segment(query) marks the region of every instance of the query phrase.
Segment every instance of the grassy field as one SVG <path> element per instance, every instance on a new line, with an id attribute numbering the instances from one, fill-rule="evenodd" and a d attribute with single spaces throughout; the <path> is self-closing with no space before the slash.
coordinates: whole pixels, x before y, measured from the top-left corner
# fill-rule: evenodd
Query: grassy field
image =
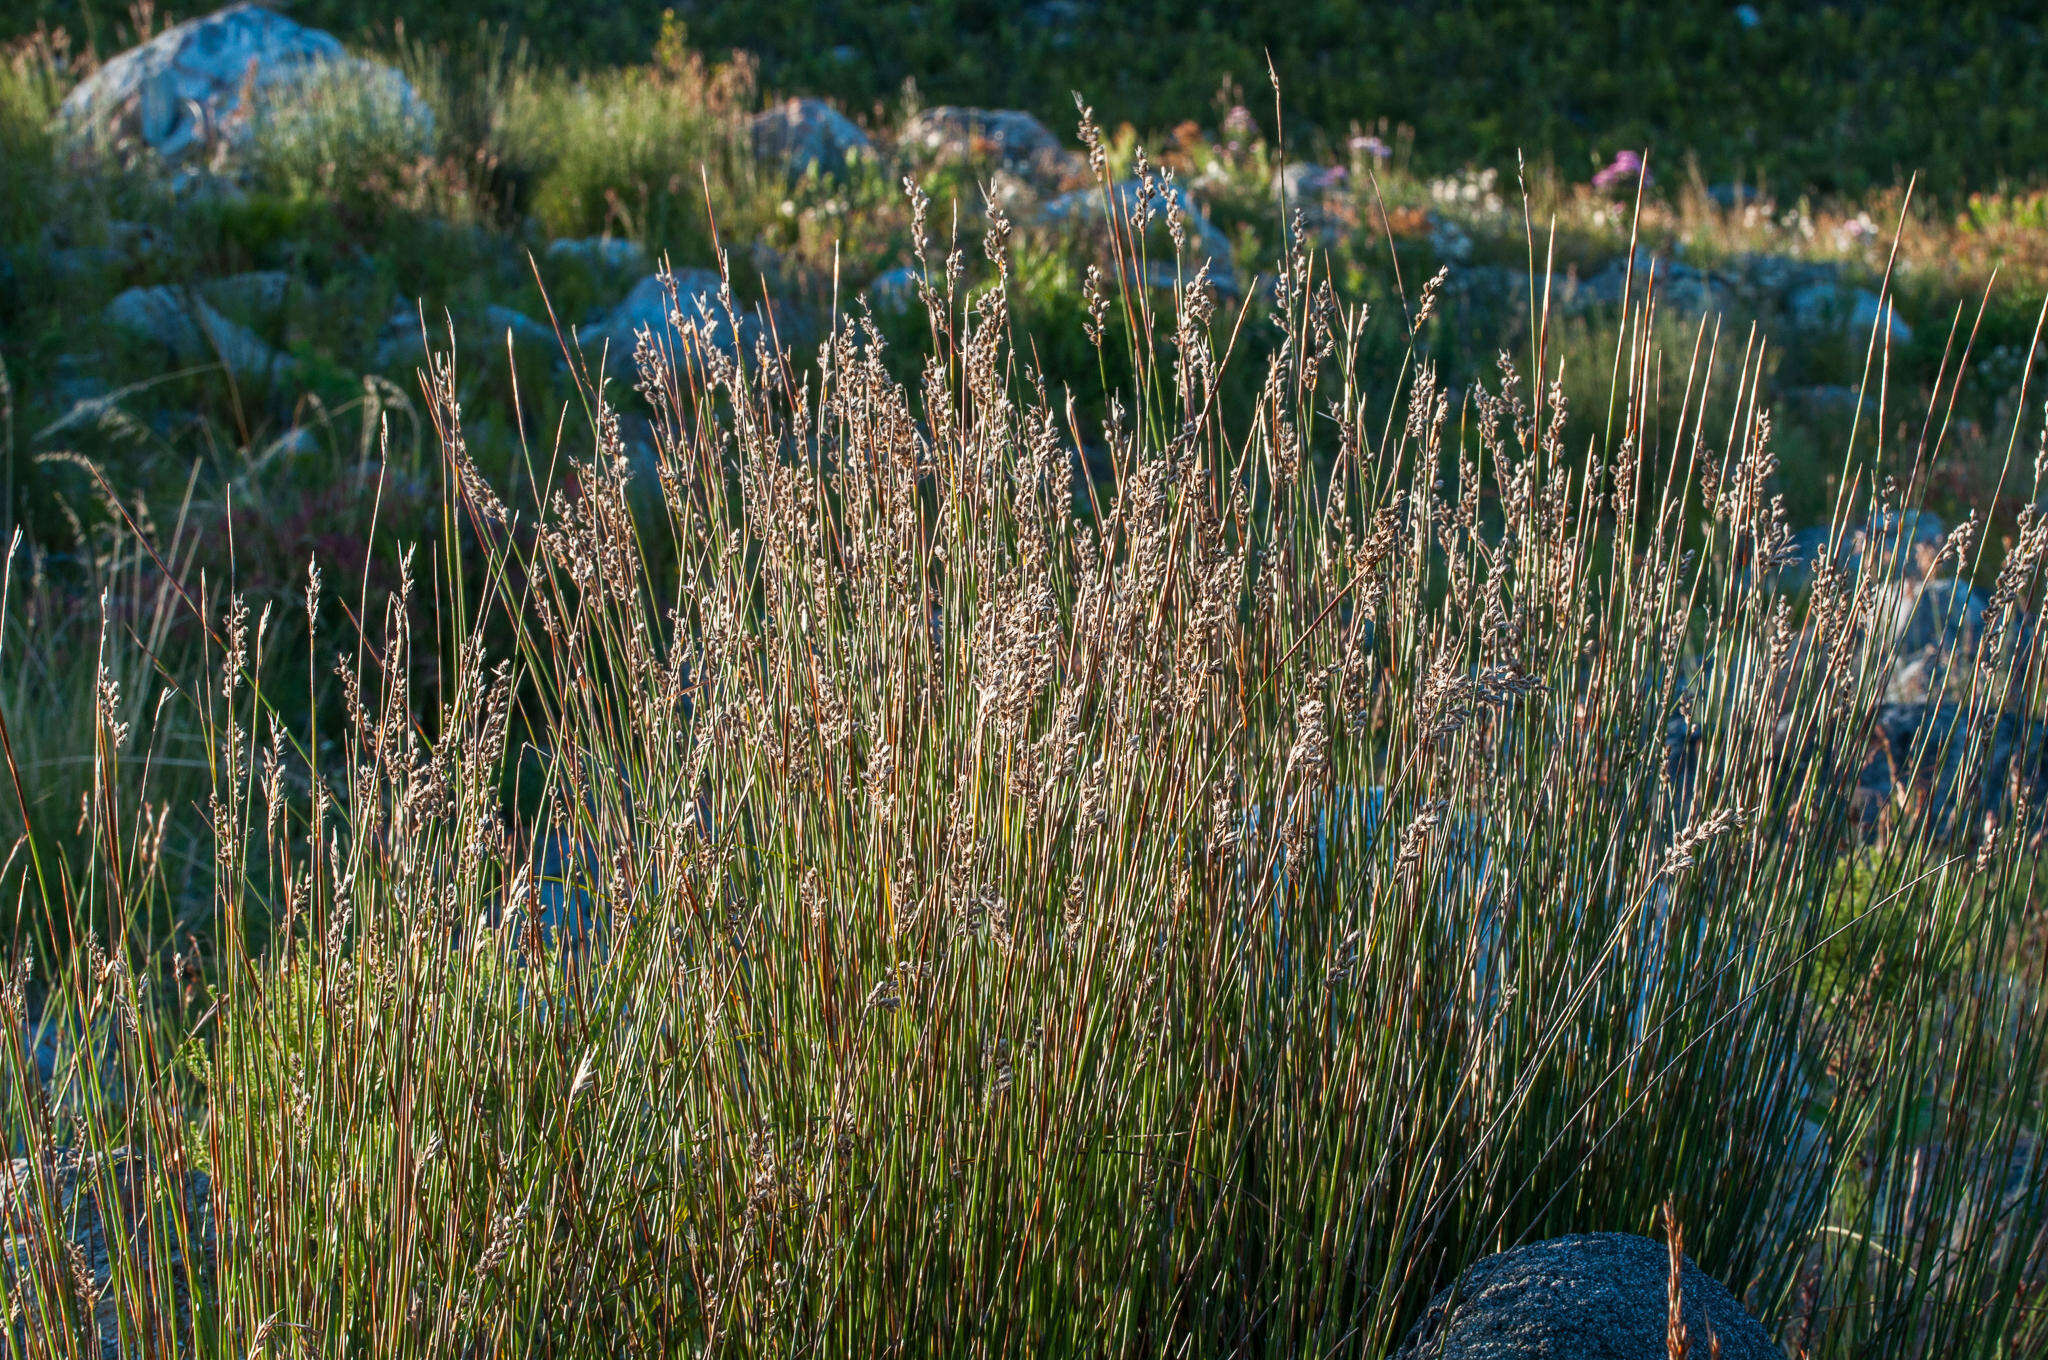
<path id="1" fill-rule="evenodd" d="M 2048 48 L 2038 7 L 2020 4 L 1655 5 L 1616 0 L 1571 7 L 1531 0 L 1423 5 L 1331 0 L 1308 4 L 1185 4 L 1067 0 L 998 7 L 939 0 L 836 6 L 782 0 L 695 0 L 672 8 L 707 57 L 748 51 L 772 89 L 833 96 L 858 112 L 896 103 L 907 80 L 929 101 L 1028 108 L 1056 126 L 1071 116 L 1070 91 L 1084 90 L 1108 121 L 1159 131 L 1210 113 L 1224 85 L 1262 90 L 1270 61 L 1285 79 L 1287 113 L 1298 134 L 1341 140 L 1355 125 L 1411 128 L 1432 173 L 1526 156 L 1580 179 L 1622 147 L 1653 147 L 1676 167 L 1695 159 L 1708 179 L 1762 181 L 1781 197 L 1882 191 L 1914 173 L 1949 198 L 2031 181 L 2048 153 L 2048 137 L 2030 111 L 2048 100 Z M 292 15 L 375 51 L 412 44 L 474 48 L 480 32 L 504 32 L 553 65 L 594 70 L 641 62 L 659 35 L 665 5 L 648 1 L 576 6 L 537 0 L 475 0 L 457 7 L 406 0 L 299 0 Z M 132 6 L 107 0 L 21 0 L 0 18 L 0 39 L 28 34 L 40 23 L 63 28 L 109 53 L 133 31 Z M 164 18 L 199 12 L 183 5 L 155 7 Z"/>
<path id="2" fill-rule="evenodd" d="M 2048 805 L 2048 659 L 2033 645 L 2048 538 L 2048 444 L 2036 366 L 2048 209 L 2025 181 L 2028 20 L 1855 8 L 1565 26 L 1543 12 L 1305 13 L 1275 57 L 1290 125 L 1271 116 L 1257 11 L 1113 60 L 1080 5 L 1000 72 L 929 46 L 950 9 L 882 6 L 862 33 L 898 61 L 827 74 L 837 17 L 706 5 L 683 14 L 494 12 L 531 40 L 452 46 L 479 15 L 370 13 L 336 29 L 397 62 L 436 113 L 429 146 L 340 99 L 267 134 L 224 187 L 69 144 L 51 122 L 86 40 L 20 40 L 0 68 L 0 434 L 12 535 L 0 590 L 0 895 L 12 920 L 0 1117 L 15 1164 L 0 1192 L 0 1297 L 12 1346 L 32 1356 L 1390 1355 L 1436 1291 L 1490 1251 L 1575 1230 L 1683 1231 L 1686 1248 L 1800 1357 L 2033 1355 L 2048 1344 L 2042 808 Z M 1781 103 L 1673 98 L 1568 79 L 1654 42 L 1671 72 L 1787 72 L 1761 43 L 1867 56 L 1856 98 L 1784 77 Z M 1032 171 L 920 145 L 912 118 L 949 95 L 1041 108 L 1069 151 Z M 872 139 L 866 155 L 804 172 L 758 153 L 748 122 L 780 93 L 842 93 Z M 1821 175 L 1817 109 L 1939 89 L 1947 50 L 1985 62 L 1969 121 L 1890 117 Z M 120 298 L 153 287 L 230 318 L 266 355 L 175 354 L 112 323 Z M 629 356 L 575 345 L 663 254 L 685 281 L 723 256 L 727 290 L 674 298 Z M 1394 77 L 1477 39 L 1532 56 L 1489 96 L 1479 73 L 1434 107 Z M 1700 145 L 1652 149 L 1648 178 L 1608 159 L 1646 109 Z M 1729 191 L 1756 118 L 1769 194 Z M 1376 82 L 1418 102 L 1352 114 L 1334 102 Z M 1926 154 L 1946 178 L 1909 194 L 1900 172 Z M 757 31 L 811 58 L 728 50 Z M 102 53 L 143 21 L 93 17 Z M 1369 80 L 1336 62 L 1378 34 Z M 1114 119 L 1076 119 L 1069 77 Z"/>

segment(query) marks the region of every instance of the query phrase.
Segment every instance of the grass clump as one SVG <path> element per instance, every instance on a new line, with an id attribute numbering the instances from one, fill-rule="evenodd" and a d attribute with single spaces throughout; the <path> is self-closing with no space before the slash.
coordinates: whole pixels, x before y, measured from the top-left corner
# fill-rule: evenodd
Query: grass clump
<path id="1" fill-rule="evenodd" d="M 2032 510 L 1991 594 L 1984 665 L 1959 658 L 1965 734 L 2012 716 L 2019 750 L 1964 736 L 1931 753 L 1970 775 L 1864 844 L 1852 796 L 1890 665 L 1872 623 L 1887 577 L 1825 566 L 1797 599 L 1771 585 L 1788 540 L 1753 357 L 1709 427 L 1706 357 L 1669 420 L 1655 318 L 1631 308 L 1610 364 L 1612 438 L 1567 444 L 1566 381 L 1539 343 L 1454 401 L 1424 349 L 1437 284 L 1397 321 L 1348 305 L 1307 248 L 1280 259 L 1270 314 L 1224 310 L 1207 284 L 1111 293 L 1076 321 L 1117 383 L 1088 428 L 1013 329 L 1011 252 L 1000 225 L 981 244 L 986 277 L 918 233 L 926 364 L 906 385 L 863 312 L 837 317 L 808 368 L 771 346 L 730 354 L 689 309 L 639 342 L 634 393 L 586 380 L 586 440 L 535 452 L 512 484 L 478 468 L 453 367 L 438 359 L 424 393 L 446 491 L 437 543 L 380 596 L 314 571 L 296 602 L 193 591 L 202 664 L 165 671 L 208 752 L 206 941 L 83 953 L 15 978 L 0 1007 L 66 1017 L 54 1089 L 17 1064 L 0 1117 L 25 1162 L 20 1262 L 0 1278 L 24 1344 L 84 1356 L 102 1344 L 287 1355 L 1384 1354 L 1459 1268 L 1506 1244 L 1579 1229 L 1646 1229 L 1673 1202 L 1693 1253 L 1804 1354 L 2028 1354 L 2045 1339 L 2025 1296 L 2041 1272 L 2042 957 L 2021 947 L 2036 890 L 2042 664 L 2016 637 L 2045 541 Z M 165 1228 L 113 1241 L 104 1282 L 73 1287 L 57 1193 L 67 1174 L 113 1201 L 137 1174 Z M 138 913 L 178 892 L 161 862 L 94 854 L 42 906 L 62 914 L 95 892 Z M 1273 331 L 1243 406 L 1224 400 L 1251 324 Z M 132 836 L 111 795 L 86 809 L 94 844 Z M 652 465 L 630 458 L 619 413 L 646 410 Z M 1402 358 L 1391 373 L 1358 363 L 1388 325 Z M 1909 464 L 1878 499 L 1894 510 L 1926 479 Z"/>

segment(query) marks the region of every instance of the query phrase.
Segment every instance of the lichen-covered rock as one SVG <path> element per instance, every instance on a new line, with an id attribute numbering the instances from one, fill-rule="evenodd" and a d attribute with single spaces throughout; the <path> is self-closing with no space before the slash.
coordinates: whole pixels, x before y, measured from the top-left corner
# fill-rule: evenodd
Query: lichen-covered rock
<path id="1" fill-rule="evenodd" d="M 256 3 L 240 3 L 172 27 L 142 45 L 115 56 L 75 88 L 61 105 L 60 116 L 73 130 L 110 142 L 141 143 L 171 164 L 207 158 L 245 146 L 267 117 L 303 103 L 318 92 L 346 86 L 375 95 L 424 139 L 434 126 L 431 112 L 397 70 L 349 55 L 332 35 L 301 25 Z"/>
<path id="2" fill-rule="evenodd" d="M 1669 1258 L 1665 1246 L 1631 1234 L 1599 1233 L 1560 1237 L 1527 1245 L 1480 1260 L 1433 1300 L 1399 1349 L 1394 1360 L 1666 1360 Z M 1710 1354 L 1709 1328 L 1723 1360 L 1782 1360 L 1782 1353 L 1762 1325 L 1718 1282 L 1685 1259 L 1681 1275 L 1681 1311 L 1694 1355 Z"/>
<path id="3" fill-rule="evenodd" d="M 217 1248 L 209 1180 L 203 1172 L 154 1163 L 135 1150 L 123 1148 L 91 1157 L 67 1148 L 42 1161 L 17 1157 L 0 1170 L 0 1271 L 5 1271 L 8 1296 L 20 1305 L 6 1337 L 20 1355 L 75 1354 L 68 1341 L 92 1337 L 105 1360 L 181 1352 L 191 1344 L 192 1293 L 210 1289 Z M 88 1312 L 77 1297 L 81 1276 L 89 1277 L 93 1301 Z"/>
<path id="4" fill-rule="evenodd" d="M 748 125 L 755 155 L 762 160 L 777 163 L 798 174 L 813 169 L 825 172 L 844 171 L 850 162 L 873 153 L 871 141 L 858 126 L 823 101 L 815 98 L 791 98 L 753 117 Z"/>

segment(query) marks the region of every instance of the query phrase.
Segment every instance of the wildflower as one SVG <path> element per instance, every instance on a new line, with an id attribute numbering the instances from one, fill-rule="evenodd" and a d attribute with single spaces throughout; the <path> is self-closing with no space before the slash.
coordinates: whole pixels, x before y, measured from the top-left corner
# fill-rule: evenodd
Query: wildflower
<path id="1" fill-rule="evenodd" d="M 1594 174 L 1591 183 L 1596 190 L 1608 191 L 1641 181 L 1644 185 L 1652 182 L 1647 175 L 1641 155 L 1633 150 L 1624 149 L 1616 154 L 1612 162 Z"/>
<path id="2" fill-rule="evenodd" d="M 1855 217 L 1840 223 L 1834 231 L 1837 247 L 1846 251 L 1862 248 L 1879 235 L 1879 228 L 1867 212 L 1859 212 Z"/>
<path id="3" fill-rule="evenodd" d="M 1349 139 L 1348 148 L 1356 156 L 1367 156 L 1378 161 L 1385 161 L 1391 158 L 1392 150 L 1381 138 L 1373 135 L 1354 135 Z"/>

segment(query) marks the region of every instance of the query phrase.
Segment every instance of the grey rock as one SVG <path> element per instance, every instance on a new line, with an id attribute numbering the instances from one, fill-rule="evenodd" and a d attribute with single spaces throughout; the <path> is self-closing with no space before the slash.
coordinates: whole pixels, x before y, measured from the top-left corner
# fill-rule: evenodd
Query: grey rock
<path id="1" fill-rule="evenodd" d="M 1816 569 L 1835 547 L 1833 531 L 1829 525 L 1823 524 L 1809 527 L 1792 534 L 1777 568 L 1775 582 L 1780 589 L 1795 591 L 1803 590 L 1811 583 Z"/>
<path id="2" fill-rule="evenodd" d="M 1017 110 L 996 110 L 955 106 L 941 106 L 920 111 L 907 121 L 899 135 L 898 146 L 930 161 L 957 163 L 991 160 L 1044 188 L 1055 187 L 1077 167 L 1077 159 L 1063 149 L 1057 137 L 1033 115 Z"/>
<path id="3" fill-rule="evenodd" d="M 129 262 L 122 252 L 112 247 L 86 246 L 53 249 L 43 252 L 41 259 L 41 269 L 52 282 L 75 283 L 98 278 L 124 268 Z"/>
<path id="4" fill-rule="evenodd" d="M 1882 338 L 1897 346 L 1910 345 L 1914 335 L 1913 328 L 1898 315 L 1895 299 L 1885 298 L 1870 290 L 1858 290 L 1851 299 L 1847 328 L 1851 339 L 1867 337 L 1875 330 L 1882 329 Z"/>
<path id="5" fill-rule="evenodd" d="M 376 341 L 372 362 L 374 369 L 386 372 L 425 365 L 428 352 L 419 314 L 412 306 L 400 305 L 389 316 Z"/>
<path id="6" fill-rule="evenodd" d="M 1989 601 L 1966 582 L 1951 578 L 1893 582 L 1877 586 L 1872 604 L 1872 628 L 1877 640 L 1910 655 L 1927 649 L 1954 650 L 1961 660 L 1973 656 L 1983 631 Z"/>
<path id="7" fill-rule="evenodd" d="M 83 403 L 95 402 L 107 396 L 109 389 L 104 379 L 92 370 L 90 365 L 78 355 L 64 354 L 58 357 L 53 365 L 54 375 L 50 391 L 57 404 L 69 410 Z"/>
<path id="8" fill-rule="evenodd" d="M 1984 637 L 1988 601 L 1965 582 L 1944 579 L 1928 581 L 1890 581 L 1876 586 L 1872 603 L 1871 628 L 1873 644 L 1885 650 L 1890 669 L 1883 697 L 1888 703 L 1923 705 L 1941 701 L 1957 685 L 1956 699 L 1963 699 Z"/>
<path id="9" fill-rule="evenodd" d="M 105 223 L 105 232 L 108 243 L 129 258 L 140 260 L 160 255 L 168 250 L 170 244 L 161 230 L 150 224 L 114 219 Z"/>
<path id="10" fill-rule="evenodd" d="M 2039 719 L 2012 712 L 1974 715 L 1964 703 L 1944 699 L 1937 702 L 1881 703 L 1873 717 L 1872 750 L 1856 782 L 1854 801 L 1866 830 L 1873 829 L 1887 808 L 1907 811 L 1940 829 L 1973 824 L 1980 814 L 2002 815 L 2014 785 L 2021 787 L 2038 820 L 2042 792 L 2048 785 L 2048 729 Z"/>
<path id="11" fill-rule="evenodd" d="M 60 108 L 60 119 L 74 131 L 108 143 L 140 143 L 172 165 L 244 149 L 266 121 L 340 86 L 348 86 L 384 102 L 423 143 L 433 128 L 433 114 L 397 70 L 349 55 L 332 35 L 303 26 L 258 4 L 240 3 L 172 27 L 143 44 L 114 57 L 71 91 Z"/>
<path id="12" fill-rule="evenodd" d="M 1078 0 L 1043 0 L 1025 7 L 1022 16 L 1026 26 L 1046 33 L 1051 46 L 1061 49 L 1070 48 L 1082 39 L 1081 28 L 1094 16 L 1095 6 Z"/>
<path id="13" fill-rule="evenodd" d="M 1899 597 L 1907 609 L 1917 597 L 1917 588 L 1937 562 L 1947 534 L 1942 519 L 1927 510 L 1879 513 L 1864 524 L 1846 530 L 1835 544 L 1831 527 L 1822 523 L 1793 533 L 1776 582 L 1781 589 L 1798 590 L 1810 584 L 1815 569 L 1831 549 L 1843 569 L 1853 578 L 1867 569 L 1876 573 L 1881 585 L 1899 584 L 1914 588 Z M 1853 400 L 1855 389 L 1844 389 Z"/>
<path id="14" fill-rule="evenodd" d="M 208 302 L 233 318 L 247 322 L 275 319 L 283 315 L 295 298 L 304 299 L 311 297 L 312 288 L 285 271 L 268 270 L 244 272 L 198 284 L 200 292 Z"/>
<path id="15" fill-rule="evenodd" d="M 1618 1233 L 1596 1233 L 1549 1239 L 1488 1257 L 1469 1268 L 1452 1287 L 1437 1295 L 1396 1354 L 1396 1360 L 1661 1360 L 1666 1356 L 1668 1257 L 1666 1247 L 1642 1237 Z M 1782 1353 L 1763 1326 L 1719 1283 L 1687 1259 L 1681 1273 L 1681 1310 L 1695 1354 L 1706 1355 L 1710 1326 L 1724 1360 L 1782 1360 Z"/>
<path id="16" fill-rule="evenodd" d="M 81 1258 L 95 1288 L 93 1322 L 101 1356 L 113 1360 L 143 1354 L 139 1348 L 120 1345 L 120 1323 L 125 1312 L 132 1325 L 135 1309 L 169 1306 L 168 1331 L 188 1345 L 191 1339 L 192 1304 L 187 1276 L 197 1278 L 202 1292 L 209 1290 L 217 1253 L 209 1179 L 203 1172 L 158 1164 L 128 1147 L 89 1156 L 67 1147 L 44 1159 L 16 1158 L 0 1172 L 0 1223 L 11 1236 L 0 1242 L 0 1272 L 7 1276 L 7 1294 L 19 1303 L 32 1298 L 38 1283 L 34 1262 L 52 1251 Z M 69 1354 L 68 1338 L 43 1334 L 37 1325 L 41 1310 L 28 1305 L 9 1328 L 24 1354 Z M 134 1298 L 133 1280 L 167 1278 L 170 1296 Z M 60 1240 L 51 1243 L 41 1229 L 46 1208 Z M 160 1319 L 145 1312 L 145 1319 L 153 1328 Z"/>
<path id="17" fill-rule="evenodd" d="M 1461 262 L 1471 258 L 1474 247 L 1470 235 L 1454 221 L 1432 213 L 1432 225 L 1429 239 L 1432 250 L 1440 260 L 1451 262 Z"/>
<path id="18" fill-rule="evenodd" d="M 1227 236 L 1207 217 L 1186 186 L 1154 184 L 1149 196 L 1140 182 L 1132 180 L 1111 185 L 1106 192 L 1099 188 L 1076 190 L 1061 195 L 1046 204 L 1042 219 L 1054 225 L 1103 224 L 1110 210 L 1127 226 L 1147 218 L 1147 228 L 1164 233 L 1169 202 L 1179 210 L 1185 228 L 1189 252 L 1195 265 L 1206 259 L 1212 264 L 1212 280 L 1227 292 L 1235 289 L 1233 252 Z"/>
<path id="19" fill-rule="evenodd" d="M 1626 300 L 1638 304 L 1654 294 L 1660 312 L 1692 318 L 1726 313 L 1732 303 L 1732 292 L 1725 282 L 1705 272 L 1638 248 L 1632 259 L 1616 260 L 1574 285 L 1568 284 L 1561 300 L 1567 310 L 1618 307 Z"/>
<path id="20" fill-rule="evenodd" d="M 1912 581 L 1922 580 L 1934 563 L 1946 538 L 1945 524 L 1939 517 L 1924 509 L 1877 513 L 1855 534 L 1852 544 L 1854 555 L 1864 565 L 1887 576 Z"/>
<path id="21" fill-rule="evenodd" d="M 2038 1137 L 2018 1131 L 2009 1139 L 1959 1147 L 1937 1141 L 1920 1145 L 1888 1167 L 1876 1168 L 1869 1219 L 1874 1232 L 1899 1233 L 1915 1244 L 1934 1237 L 1952 1253 L 1981 1252 L 1988 1240 L 2023 1264 L 2023 1277 L 2037 1280 L 2048 1244 L 2048 1230 L 2038 1206 L 2048 1187 L 2048 1161 Z"/>
<path id="22" fill-rule="evenodd" d="M 1038 184 L 1007 169 L 998 168 L 988 176 L 984 191 L 987 205 L 1000 211 L 1014 223 L 1035 220 L 1041 213 L 1041 197 Z"/>
<path id="23" fill-rule="evenodd" d="M 194 293 L 166 286 L 127 289 L 107 305 L 105 317 L 116 328 L 163 348 L 174 363 L 185 365 L 221 364 L 240 377 L 270 377 L 290 370 L 292 361 L 272 348 L 247 328 L 227 318 Z"/>
<path id="24" fill-rule="evenodd" d="M 1911 326 L 1898 315 L 1894 303 L 1865 288 L 1848 292 L 1834 279 L 1818 278 L 1797 284 L 1785 297 L 1785 307 L 1794 326 L 1815 333 L 1836 330 L 1852 341 L 1867 339 L 1883 317 L 1884 324 L 1881 338 L 1893 345 L 1910 344 L 1913 334 Z"/>
<path id="25" fill-rule="evenodd" d="M 1282 167 L 1274 176 L 1274 191 L 1276 198 L 1283 200 L 1289 216 L 1299 211 L 1305 228 L 1313 232 L 1326 232 L 1333 223 L 1328 201 L 1345 183 L 1345 171 L 1303 162 L 1292 162 Z"/>
<path id="26" fill-rule="evenodd" d="M 319 451 L 319 440 L 315 431 L 305 426 L 291 426 L 269 442 L 265 451 L 266 455 L 293 458 L 301 457 Z"/>
<path id="27" fill-rule="evenodd" d="M 508 332 L 517 347 L 553 350 L 558 348 L 557 336 L 550 326 L 514 309 L 491 303 L 483 309 L 481 320 L 494 347 L 502 345 Z"/>
<path id="28" fill-rule="evenodd" d="M 823 101 L 815 98 L 792 98 L 753 117 L 749 123 L 750 140 L 757 158 L 777 163 L 798 174 L 813 169 L 823 172 L 843 171 L 852 161 L 873 154 L 872 142 L 859 127 Z"/>
<path id="29" fill-rule="evenodd" d="M 567 261 L 601 272 L 638 272 L 644 270 L 648 263 L 646 252 L 637 242 L 609 236 L 583 238 L 568 238 L 551 241 L 544 250 L 544 257 L 552 261 Z"/>
<path id="30" fill-rule="evenodd" d="M 706 341 L 730 356 L 750 351 L 768 332 L 755 315 L 740 310 L 737 332 L 720 299 L 721 279 L 715 271 L 698 268 L 672 270 L 673 296 L 661 273 L 642 278 L 620 303 L 578 337 L 584 352 L 594 355 L 601 349 L 607 354 L 607 365 L 620 374 L 631 373 L 637 338 L 644 331 L 667 343 L 680 359 L 681 337 L 671 322 L 675 315 L 696 328 Z"/>
<path id="31" fill-rule="evenodd" d="M 1824 284 L 1834 291 L 1828 297 L 1838 296 L 1838 285 L 1842 272 L 1840 264 L 1753 251 L 1739 256 L 1732 262 L 1731 272 L 1750 292 L 1777 297 L 1781 302 L 1795 290 Z"/>
<path id="32" fill-rule="evenodd" d="M 914 266 L 901 266 L 877 276 L 867 287 L 866 294 L 877 312 L 902 312 L 910 310 L 916 304 L 921 274 Z"/>
<path id="33" fill-rule="evenodd" d="M 462 312 L 453 317 L 457 344 L 465 352 L 490 358 L 504 355 L 506 334 L 511 333 L 516 351 L 559 357 L 560 347 L 554 332 L 548 325 L 511 308 L 492 303 L 479 310 Z M 423 366 L 428 362 L 429 346 L 446 349 L 448 317 L 429 310 L 423 335 L 419 311 L 409 304 L 395 308 L 377 340 L 373 360 L 376 370 L 389 371 Z"/>
<path id="34" fill-rule="evenodd" d="M 52 225 L 41 234 L 40 268 L 58 280 L 81 279 L 116 271 L 163 256 L 170 246 L 163 233 L 153 226 L 114 218 L 81 235 L 72 224 Z"/>

